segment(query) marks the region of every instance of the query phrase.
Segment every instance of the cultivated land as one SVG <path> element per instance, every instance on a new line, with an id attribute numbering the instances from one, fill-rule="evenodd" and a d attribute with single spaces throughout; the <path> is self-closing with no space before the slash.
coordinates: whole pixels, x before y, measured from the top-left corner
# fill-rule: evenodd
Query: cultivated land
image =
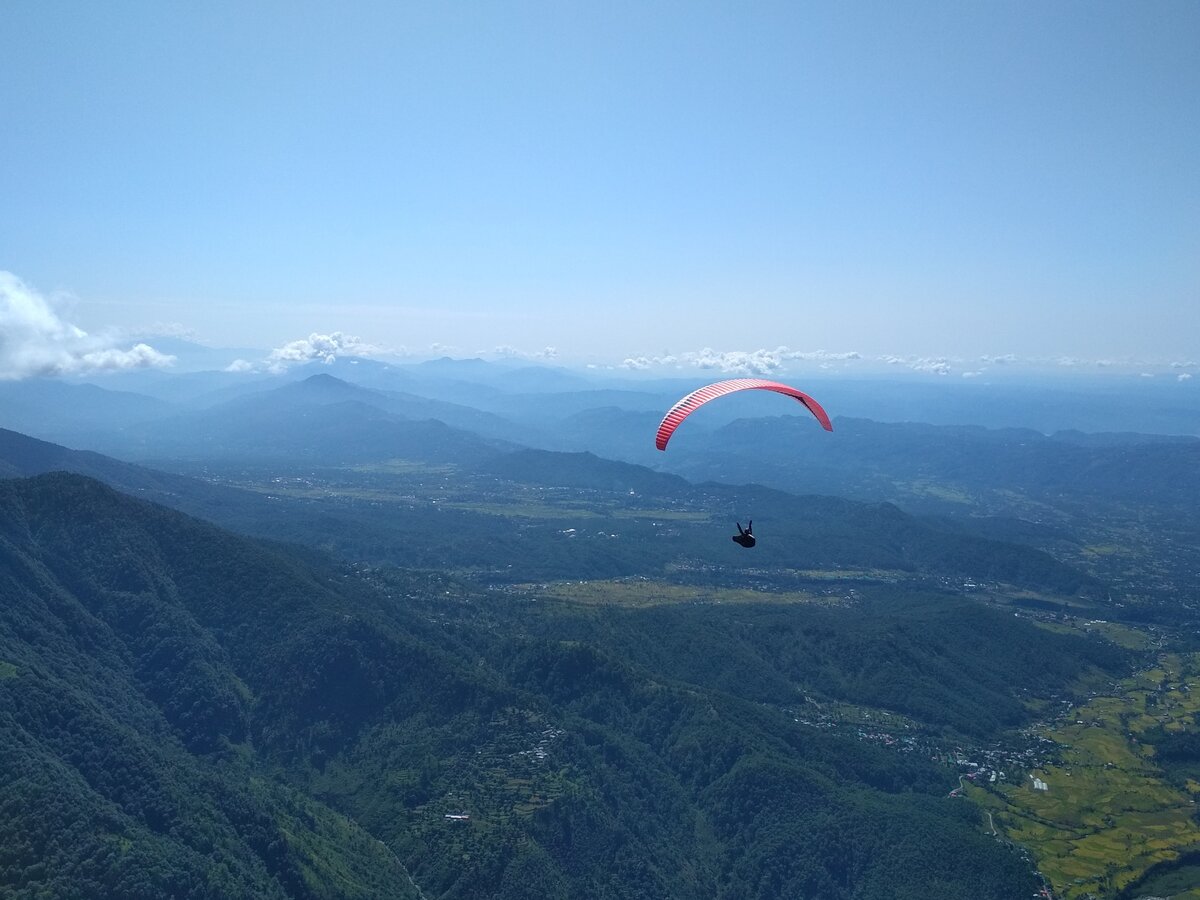
<path id="1" fill-rule="evenodd" d="M 586 605 L 614 606 L 636 608 L 661 605 L 684 604 L 727 604 L 748 603 L 809 604 L 813 603 L 840 604 L 846 602 L 841 591 L 780 591 L 688 586 L 636 576 L 627 578 L 604 580 L 565 581 L 539 584 L 530 583 L 513 586 L 510 591 L 530 596 Z"/>
<path id="2" fill-rule="evenodd" d="M 1112 689 L 1067 712 L 1060 721 L 1042 731 L 1056 746 L 1056 761 L 1030 770 L 1016 783 L 983 784 L 969 788 L 968 795 L 990 812 L 1002 835 L 1032 851 L 1039 868 L 1063 898 L 1116 897 L 1157 866 L 1165 870 L 1200 848 L 1196 801 L 1200 796 L 1200 783 L 1189 779 L 1177 785 L 1156 762 L 1156 748 L 1147 740 L 1153 734 L 1194 731 L 1200 706 L 1200 654 L 1164 654 L 1158 664 L 1114 685 Z M 1171 897 L 1200 898 L 1200 869 L 1185 864 L 1171 872 Z M 1129 896 L 1151 896 L 1141 890 Z"/>

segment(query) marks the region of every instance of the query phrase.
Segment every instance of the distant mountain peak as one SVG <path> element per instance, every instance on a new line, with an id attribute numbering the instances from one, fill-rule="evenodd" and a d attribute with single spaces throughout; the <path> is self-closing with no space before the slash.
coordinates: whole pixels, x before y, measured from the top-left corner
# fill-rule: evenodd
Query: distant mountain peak
<path id="1" fill-rule="evenodd" d="M 302 380 L 299 384 L 320 387 L 330 387 L 334 386 L 342 388 L 357 389 L 354 385 L 342 379 L 336 377 L 327 373 L 319 373 L 310 376 Z"/>
<path id="2" fill-rule="evenodd" d="M 324 402 L 333 399 L 340 401 L 347 398 L 362 398 L 379 393 L 373 389 L 366 388 L 328 373 L 322 372 L 268 391 L 264 396 L 289 397 L 293 400 Z"/>

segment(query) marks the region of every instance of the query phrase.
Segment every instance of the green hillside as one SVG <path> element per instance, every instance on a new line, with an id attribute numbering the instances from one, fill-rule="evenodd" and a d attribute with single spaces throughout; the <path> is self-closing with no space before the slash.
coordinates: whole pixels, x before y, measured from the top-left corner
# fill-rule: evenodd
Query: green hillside
<path id="1" fill-rule="evenodd" d="M 1027 894 L 1034 884 L 1026 862 L 986 836 L 972 807 L 946 798 L 953 773 L 925 759 L 799 724 L 790 709 L 804 694 L 878 701 L 922 718 L 929 728 L 986 733 L 1023 717 L 1014 693 L 1023 684 L 1061 684 L 1098 665 L 1117 670 L 1124 658 L 1076 639 L 1039 632 L 1019 620 L 972 617 L 966 606 L 886 597 L 843 609 L 802 604 L 606 609 L 478 590 L 438 574 L 363 571 L 269 547 L 120 494 L 84 477 L 57 474 L 0 483 L 0 720 L 4 809 L 0 892 L 14 896 L 293 896 L 297 897 L 416 896 L 409 873 L 427 897 L 922 897 L 932 893 L 1000 899 Z M 972 625 L 993 636 L 951 651 Z M 903 670 L 908 678 L 888 697 L 880 689 Z M 1010 660 L 1015 647 L 1037 634 L 1028 655 Z"/>

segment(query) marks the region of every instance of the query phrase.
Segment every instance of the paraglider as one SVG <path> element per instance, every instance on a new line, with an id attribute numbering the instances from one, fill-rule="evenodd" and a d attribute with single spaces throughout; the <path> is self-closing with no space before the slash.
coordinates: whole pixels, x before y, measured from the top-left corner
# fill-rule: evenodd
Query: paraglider
<path id="1" fill-rule="evenodd" d="M 749 520 L 748 525 L 746 529 L 742 529 L 740 522 L 736 523 L 739 533 L 731 538 L 735 542 L 746 549 L 755 546 L 756 540 L 752 532 L 753 521 Z"/>
<path id="2" fill-rule="evenodd" d="M 753 389 L 768 390 L 792 397 L 803 405 L 826 431 L 832 431 L 832 425 L 826 412 L 815 399 L 797 389 L 779 382 L 754 378 L 740 378 L 713 383 L 690 393 L 672 406 L 660 424 L 656 436 L 656 446 L 661 451 L 665 451 L 668 443 L 676 428 L 695 410 L 709 401 L 734 392 Z M 755 546 L 756 540 L 752 530 L 753 523 L 750 519 L 745 530 L 737 521 L 738 534 L 731 537 L 734 542 L 747 549 Z"/>
<path id="3" fill-rule="evenodd" d="M 739 391 L 754 389 L 774 391 L 794 398 L 808 409 L 826 431 L 832 431 L 832 425 L 826 412 L 815 399 L 793 387 L 775 381 L 753 378 L 738 378 L 714 383 L 701 388 L 689 394 L 676 403 L 666 414 L 659 426 L 656 437 L 656 446 L 661 451 L 665 451 L 668 443 L 675 430 L 685 418 L 698 408 L 711 400 Z"/>

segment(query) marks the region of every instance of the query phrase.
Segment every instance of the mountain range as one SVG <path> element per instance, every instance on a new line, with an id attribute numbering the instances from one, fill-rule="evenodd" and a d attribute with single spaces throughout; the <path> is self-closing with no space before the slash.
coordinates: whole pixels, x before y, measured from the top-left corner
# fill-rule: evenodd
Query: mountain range
<path id="1" fill-rule="evenodd" d="M 957 602 L 886 598 L 842 610 L 819 607 L 690 615 L 685 608 L 606 616 L 488 596 L 444 576 L 394 571 L 377 580 L 322 557 L 301 558 L 117 492 L 81 475 L 52 474 L 0 482 L 0 570 L 6 599 L 0 618 L 0 722 L 5 804 L 3 882 L 11 896 L 490 897 L 918 897 L 939 886 L 959 895 L 1006 898 L 1032 884 L 1021 860 L 982 834 L 967 806 L 944 798 L 950 776 L 926 761 L 795 725 L 796 688 L 851 700 L 876 692 L 863 678 L 910 684 L 892 701 L 934 725 L 995 729 L 1025 717 L 1009 690 L 1122 665 L 1122 654 Z M 918 683 L 942 685 L 944 699 L 921 699 Z"/>
<path id="2" fill-rule="evenodd" d="M 957 795 L 958 760 L 980 748 L 1019 747 L 1039 717 L 1148 659 L 1078 625 L 1081 620 L 1155 621 L 1154 646 L 1186 640 L 1188 573 L 1195 571 L 1200 440 L 1186 434 L 1053 430 L 879 421 L 836 413 L 832 435 L 758 397 L 689 419 L 664 455 L 649 439 L 661 413 L 688 385 L 466 359 L 403 365 L 341 360 L 279 374 L 130 375 L 110 382 L 139 392 L 47 381 L 0 385 L 0 444 L 0 895 L 34 897 L 754 898 L 818 896 L 841 900 L 1031 896 L 1037 882 L 1028 860 L 988 834 L 979 810 Z M 729 541 L 734 523 L 752 520 L 760 543 L 750 552 Z M 849 405 L 861 387 L 830 384 L 824 394 Z"/>

